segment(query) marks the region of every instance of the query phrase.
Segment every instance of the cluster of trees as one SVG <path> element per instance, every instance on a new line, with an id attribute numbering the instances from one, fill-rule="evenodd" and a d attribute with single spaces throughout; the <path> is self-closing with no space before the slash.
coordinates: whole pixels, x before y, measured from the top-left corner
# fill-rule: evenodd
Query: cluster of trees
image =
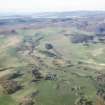
<path id="1" fill-rule="evenodd" d="M 56 74 L 48 73 L 44 76 L 42 74 L 38 68 L 33 68 L 32 71 L 32 76 L 33 76 L 35 80 L 39 80 L 43 78 L 43 79 L 48 80 L 56 80 L 57 79 L 57 75 Z"/>
<path id="2" fill-rule="evenodd" d="M 32 76 L 33 76 L 35 80 L 40 80 L 42 77 L 43 79 L 43 77 L 39 69 L 37 68 L 33 68 L 32 71 Z"/>
<path id="3" fill-rule="evenodd" d="M 77 35 L 72 35 L 71 38 L 71 42 L 74 43 L 87 43 L 93 41 L 94 37 L 95 36 L 90 35 L 92 36 L 88 35 L 79 34 Z"/>
<path id="4" fill-rule="evenodd" d="M 98 75 L 96 80 L 97 86 L 97 96 L 101 97 L 105 102 L 105 74 L 101 74 L 99 76 Z"/>
<path id="5" fill-rule="evenodd" d="M 75 103 L 75 105 L 93 105 L 93 102 L 91 100 L 84 96 L 83 96 L 79 98 L 78 98 Z"/>
<path id="6" fill-rule="evenodd" d="M 105 37 L 105 23 L 102 23 L 97 26 L 95 32 L 96 30 L 96 35 L 101 36 L 102 35 L 103 36 L 104 35 Z"/>
<path id="7" fill-rule="evenodd" d="M 56 74 L 48 73 L 45 78 L 45 80 L 56 80 L 57 79 L 57 75 Z"/>
<path id="8" fill-rule="evenodd" d="M 73 90 L 71 91 L 76 93 L 74 94 L 78 97 L 76 101 L 75 100 L 75 105 L 93 105 L 93 101 L 92 100 L 88 98 L 88 95 L 87 97 L 83 91 L 82 93 L 82 89 L 85 88 L 80 86 L 76 86 L 70 89 Z"/>
<path id="9" fill-rule="evenodd" d="M 7 94 L 11 94 L 17 91 L 22 88 L 20 84 L 16 81 L 12 80 L 6 80 L 2 82 L 1 85 L 3 89 L 3 93 Z"/>
<path id="10" fill-rule="evenodd" d="M 22 99 L 19 104 L 20 105 L 34 105 L 34 101 L 33 101 L 32 97 L 26 97 L 22 98 Z"/>
<path id="11" fill-rule="evenodd" d="M 60 52 L 56 50 L 54 46 L 52 46 L 54 45 L 50 43 L 46 43 L 45 46 L 46 49 L 50 51 L 51 50 L 54 52 L 57 58 L 61 58 L 62 56 Z"/>
<path id="12" fill-rule="evenodd" d="M 15 72 L 5 75 L 0 78 L 0 84 L 2 88 L 2 92 L 5 94 L 11 94 L 21 89 L 22 88 L 21 84 L 14 80 L 16 78 L 18 78 L 16 77 L 23 75 L 18 71 L 16 72 Z"/>
<path id="13" fill-rule="evenodd" d="M 105 43 L 105 31 L 104 34 L 95 33 L 97 34 L 95 35 L 85 35 L 81 34 L 75 35 L 75 34 L 71 36 L 71 42 L 74 43 L 81 43 L 85 44 L 94 43 Z"/>

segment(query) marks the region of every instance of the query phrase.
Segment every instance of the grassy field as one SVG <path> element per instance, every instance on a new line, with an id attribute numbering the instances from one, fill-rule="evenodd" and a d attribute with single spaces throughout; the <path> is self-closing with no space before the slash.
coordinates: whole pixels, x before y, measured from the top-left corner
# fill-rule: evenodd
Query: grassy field
<path id="1" fill-rule="evenodd" d="M 15 72 L 18 72 L 22 74 L 22 75 L 15 77 L 17 78 L 12 78 L 12 80 L 17 81 L 23 86 L 21 89 L 11 94 L 5 94 L 2 92 L 2 88 L 1 86 L 0 93 L 0 105 L 19 105 L 20 100 L 24 97 L 29 96 L 34 92 L 38 92 L 37 93 L 33 99 L 35 103 L 35 105 L 74 105 L 77 100 L 81 97 L 81 94 L 85 96 L 90 100 L 92 101 L 94 105 L 96 97 L 96 88 L 95 79 L 98 74 L 97 72 L 104 72 L 105 64 L 105 58 L 103 58 L 104 54 L 105 48 L 103 44 L 91 44 L 87 46 L 85 46 L 82 44 L 74 44 L 70 41 L 70 37 L 65 36 L 63 32 L 71 34 L 73 33 L 77 33 L 91 34 L 77 30 L 68 28 L 53 27 L 49 27 L 51 28 L 33 29 L 28 29 L 26 30 L 22 29 L 16 30 L 18 34 L 16 35 L 10 35 L 7 37 L 0 37 L 0 78 L 4 77 L 5 76 L 10 75 Z M 42 79 L 36 82 L 31 81 L 35 78 L 32 75 L 32 68 L 36 66 L 40 68 L 40 71 L 44 77 L 47 73 L 57 74 L 57 79 L 55 80 L 48 80 Z M 51 57 L 45 52 L 55 53 L 52 49 L 48 51 L 45 47 L 46 42 L 47 43 L 51 43 L 56 50 L 62 55 L 61 58 Z M 34 46 L 33 51 L 29 54 L 30 52 L 32 44 L 38 46 Z M 37 41 L 39 37 L 40 39 L 41 40 Z M 40 60 L 37 58 L 38 56 Z"/>

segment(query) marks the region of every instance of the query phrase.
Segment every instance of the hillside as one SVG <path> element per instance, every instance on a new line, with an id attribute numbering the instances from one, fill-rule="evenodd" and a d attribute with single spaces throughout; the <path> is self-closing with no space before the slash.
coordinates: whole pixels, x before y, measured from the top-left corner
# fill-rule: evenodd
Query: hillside
<path id="1" fill-rule="evenodd" d="M 105 32 L 104 21 L 103 15 L 100 16 L 95 14 L 91 15 L 94 19 L 90 19 L 91 16 L 81 13 L 82 15 L 74 17 L 62 18 L 35 18 L 30 17 L 10 18 L 0 20 L 0 105 L 104 105 L 105 95 L 105 52 L 104 54 L 105 48 Z"/>

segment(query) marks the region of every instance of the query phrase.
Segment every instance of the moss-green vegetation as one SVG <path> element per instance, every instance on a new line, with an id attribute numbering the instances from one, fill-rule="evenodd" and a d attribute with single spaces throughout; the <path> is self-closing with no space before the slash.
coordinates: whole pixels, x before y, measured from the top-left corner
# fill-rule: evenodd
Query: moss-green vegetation
<path id="1" fill-rule="evenodd" d="M 78 30 L 67 28 L 59 28 L 49 27 L 51 28 L 33 29 L 29 29 L 25 30 L 23 29 L 17 30 L 18 34 L 17 34 L 20 38 L 18 42 L 7 46 L 8 43 L 4 44 L 1 43 L 2 40 L 8 40 L 8 38 L 6 37 L 2 39 L 0 36 L 0 45 L 4 45 L 0 47 L 0 70 L 1 68 L 0 74 L 0 78 L 4 78 L 2 77 L 8 74 L 8 75 L 14 72 L 18 74 L 15 78 L 9 78 L 9 82 L 11 79 L 20 83 L 22 87 L 18 90 L 11 94 L 5 95 L 2 93 L 2 89 L 0 89 L 0 105 L 17 105 L 21 102 L 20 101 L 21 98 L 30 96 L 33 94 L 32 98 L 35 103 L 35 105 L 74 105 L 74 104 L 78 98 L 79 100 L 83 95 L 89 98 L 93 103 L 95 102 L 96 92 L 96 77 L 98 74 L 98 72 L 103 72 L 105 64 L 103 63 L 105 62 L 104 57 L 103 59 L 105 49 L 103 44 L 92 44 L 92 43 L 87 46 L 84 46 L 84 44 L 77 44 L 73 43 L 70 41 L 70 37 L 65 36 L 63 30 L 68 33 L 72 34 L 73 33 L 87 35 L 91 33 L 82 32 Z M 35 79 L 32 73 L 33 68 L 38 69 L 42 76 L 43 77 L 38 80 Z M 55 50 L 50 49 L 46 49 L 45 44 L 50 42 L 53 46 Z M 52 54 L 56 55 L 55 49 L 61 55 L 60 59 L 55 56 L 50 56 L 47 54 Z M 45 80 L 46 74 L 50 74 L 49 80 Z M 53 75 L 55 75 L 56 73 L 56 79 L 54 79 Z M 98 50 L 99 46 L 101 48 L 103 48 Z M 11 39 L 14 36 L 10 36 Z M 35 43 L 38 41 L 38 44 Z M 40 40 L 37 39 L 39 38 Z M 5 69 L 2 68 L 7 68 Z"/>

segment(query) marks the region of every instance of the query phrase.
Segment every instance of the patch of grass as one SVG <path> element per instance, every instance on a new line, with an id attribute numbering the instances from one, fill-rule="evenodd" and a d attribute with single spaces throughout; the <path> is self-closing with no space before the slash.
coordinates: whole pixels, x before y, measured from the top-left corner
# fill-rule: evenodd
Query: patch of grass
<path id="1" fill-rule="evenodd" d="M 16 101 L 12 99 L 12 97 L 8 95 L 4 95 L 0 96 L 0 105 L 18 105 Z"/>

